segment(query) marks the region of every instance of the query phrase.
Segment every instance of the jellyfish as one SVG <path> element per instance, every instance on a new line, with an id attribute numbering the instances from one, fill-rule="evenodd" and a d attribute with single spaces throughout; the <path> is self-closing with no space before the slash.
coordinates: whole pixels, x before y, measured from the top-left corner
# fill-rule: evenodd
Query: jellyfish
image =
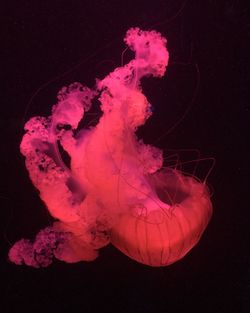
<path id="1" fill-rule="evenodd" d="M 174 168 L 163 166 L 163 152 L 158 148 L 143 142 L 136 134 L 137 129 L 144 124 L 152 114 L 151 106 L 143 92 L 140 83 L 142 77 L 163 77 L 167 67 L 169 56 L 166 46 L 167 40 L 157 31 L 144 31 L 138 28 L 132 28 L 127 31 L 124 41 L 136 57 L 123 66 L 119 67 L 102 79 L 96 80 L 95 88 L 91 89 L 77 82 L 61 89 L 58 94 L 58 102 L 53 106 L 51 115 L 47 117 L 35 116 L 25 124 L 25 132 L 20 146 L 31 181 L 38 191 L 41 199 L 54 220 L 53 224 L 38 232 L 34 240 L 21 239 L 12 246 L 9 252 L 9 259 L 16 264 L 25 264 L 35 267 L 45 267 L 52 263 L 54 258 L 70 263 L 96 260 L 100 248 L 111 244 L 133 260 L 146 265 L 156 267 L 169 265 L 181 259 L 196 245 L 207 226 L 212 214 L 212 206 L 208 189 L 205 183 Z M 102 114 L 96 126 L 80 128 L 80 123 L 96 98 L 98 99 Z M 68 155 L 70 162 L 66 165 L 62 157 L 62 151 Z"/>

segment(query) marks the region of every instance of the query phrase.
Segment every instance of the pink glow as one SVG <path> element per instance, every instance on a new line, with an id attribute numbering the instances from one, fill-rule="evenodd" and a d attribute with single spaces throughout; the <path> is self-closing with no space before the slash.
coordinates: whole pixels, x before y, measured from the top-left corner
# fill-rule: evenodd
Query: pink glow
<path id="1" fill-rule="evenodd" d="M 168 63 L 168 52 L 166 48 L 166 39 L 154 31 L 142 31 L 137 28 L 132 28 L 126 33 L 125 42 L 135 53 L 135 58 L 123 67 L 117 68 L 102 80 L 97 80 L 96 88 L 92 90 L 76 82 L 58 93 L 58 103 L 54 106 L 50 117 L 34 117 L 25 124 L 26 131 L 21 143 L 21 153 L 25 156 L 26 164 L 31 180 L 40 193 L 40 197 L 55 220 L 54 225 L 39 232 L 34 242 L 23 239 L 14 244 L 9 253 L 10 260 L 17 264 L 25 264 L 36 267 L 49 265 L 54 257 L 67 262 L 90 261 L 98 257 L 98 249 L 110 243 L 136 261 L 153 266 L 162 266 L 170 264 L 180 259 L 198 242 L 210 219 L 212 212 L 212 207 L 206 185 L 171 168 L 163 168 L 163 160 L 162 151 L 137 139 L 135 132 L 139 126 L 143 125 L 152 113 L 149 104 L 140 87 L 140 79 L 145 76 L 163 77 Z M 79 123 L 91 106 L 91 100 L 98 95 L 103 114 L 97 126 L 82 130 L 77 129 Z M 71 158 L 70 169 L 64 163 L 58 149 L 58 141 Z"/>

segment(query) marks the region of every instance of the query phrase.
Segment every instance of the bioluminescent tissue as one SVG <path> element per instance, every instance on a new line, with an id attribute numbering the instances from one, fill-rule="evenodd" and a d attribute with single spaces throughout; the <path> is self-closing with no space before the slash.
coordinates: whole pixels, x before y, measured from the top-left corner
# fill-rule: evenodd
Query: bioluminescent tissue
<path id="1" fill-rule="evenodd" d="M 46 267 L 56 258 L 69 263 L 83 261 L 90 261 L 97 258 L 99 249 L 110 243 L 132 259 L 150 266 L 166 266 L 179 260 L 198 242 L 212 215 L 212 206 L 207 186 L 193 177 L 184 174 L 175 168 L 163 166 L 163 154 L 160 149 L 147 144 L 137 138 L 136 130 L 145 123 L 152 114 L 150 105 L 142 91 L 140 84 L 141 77 L 162 77 L 165 73 L 169 57 L 166 45 L 167 41 L 157 31 L 143 31 L 138 28 L 131 28 L 126 33 L 125 42 L 135 54 L 135 58 L 125 65 L 117 68 L 103 79 L 97 81 L 93 90 L 75 82 L 68 87 L 63 87 L 58 94 L 58 103 L 53 106 L 51 117 L 33 117 L 25 125 L 25 132 L 20 146 L 31 181 L 39 192 L 40 197 L 55 220 L 53 224 L 39 232 L 34 241 L 22 239 L 14 244 L 9 252 L 9 259 L 16 264 L 25 264 L 35 267 Z M 102 114 L 97 125 L 80 130 L 79 124 L 90 107 L 94 98 L 98 98 Z M 70 166 L 64 163 L 61 153 L 62 149 L 70 157 Z"/>

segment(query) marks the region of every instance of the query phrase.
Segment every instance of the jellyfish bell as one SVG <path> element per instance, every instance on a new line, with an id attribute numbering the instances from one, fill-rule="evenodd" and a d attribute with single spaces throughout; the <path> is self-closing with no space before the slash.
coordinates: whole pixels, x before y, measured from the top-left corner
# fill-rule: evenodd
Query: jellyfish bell
<path id="1" fill-rule="evenodd" d="M 10 250 L 9 259 L 18 265 L 23 263 L 36 267 L 49 265 L 54 257 L 69 263 L 94 260 L 98 255 L 98 250 L 110 243 L 131 258 L 141 263 L 152 266 L 163 266 L 168 265 L 182 258 L 199 240 L 211 217 L 212 207 L 206 184 L 184 174 L 179 170 L 163 166 L 163 153 L 159 148 L 146 144 L 136 136 L 136 131 L 152 114 L 152 109 L 140 86 L 140 79 L 145 76 L 163 77 L 168 63 L 168 53 L 165 39 L 156 31 L 143 31 L 138 28 L 132 28 L 126 33 L 125 42 L 135 53 L 135 58 L 125 65 L 116 69 L 103 79 L 98 81 L 94 89 L 87 88 L 78 83 L 63 88 L 58 95 L 58 103 L 54 106 L 50 118 L 34 117 L 25 124 L 26 132 L 21 143 L 21 152 L 25 158 L 26 165 L 32 182 L 39 191 L 41 198 L 55 221 L 53 225 L 39 232 L 34 242 L 25 239 L 18 241 Z M 80 123 L 95 97 L 98 97 L 102 114 L 97 125 L 83 130 L 79 130 Z M 59 145 L 70 157 L 70 166 L 65 165 L 60 154 Z"/>
<path id="2" fill-rule="evenodd" d="M 137 214 L 128 211 L 119 218 L 119 221 L 112 230 L 111 241 L 116 247 L 131 258 L 141 263 L 152 266 L 163 266 L 171 264 L 177 261 L 183 257 L 196 245 L 205 229 L 211 217 L 212 211 L 212 206 L 206 185 L 200 183 L 192 177 L 182 175 L 179 171 L 170 168 L 155 173 L 147 178 L 150 184 L 155 193 L 151 201 L 145 205 L 141 203 L 141 210 L 137 210 Z"/>

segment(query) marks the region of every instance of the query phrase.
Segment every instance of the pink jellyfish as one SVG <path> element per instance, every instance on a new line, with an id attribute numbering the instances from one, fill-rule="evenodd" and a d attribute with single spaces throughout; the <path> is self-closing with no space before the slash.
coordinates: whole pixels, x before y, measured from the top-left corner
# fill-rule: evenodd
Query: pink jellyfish
<path id="1" fill-rule="evenodd" d="M 53 106 L 51 117 L 33 117 L 25 125 L 26 132 L 21 143 L 21 153 L 25 156 L 26 164 L 31 180 L 40 193 L 40 197 L 55 220 L 54 224 L 39 232 L 34 241 L 23 239 L 14 244 L 9 253 L 10 260 L 17 264 L 25 264 L 36 267 L 49 265 L 54 257 L 69 263 L 94 260 L 98 255 L 98 249 L 110 243 L 131 258 L 141 263 L 152 266 L 164 266 L 175 262 L 183 257 L 199 240 L 211 217 L 212 207 L 206 184 L 175 169 L 163 167 L 163 156 L 161 150 L 138 139 L 135 132 L 152 114 L 149 103 L 142 91 L 139 80 L 145 76 L 163 77 L 169 58 L 166 46 L 167 41 L 157 31 L 143 31 L 138 28 L 130 28 L 125 37 L 125 41 L 129 48 L 135 52 L 135 58 L 123 67 L 119 67 L 101 80 L 97 80 L 96 87 L 92 90 L 77 83 L 71 84 L 68 88 L 64 87 L 58 94 L 58 103 Z M 99 99 L 102 115 L 97 126 L 79 130 L 79 123 L 90 108 L 94 97 Z M 59 149 L 59 145 L 70 158 L 70 166 L 66 166 L 62 159 Z"/>

